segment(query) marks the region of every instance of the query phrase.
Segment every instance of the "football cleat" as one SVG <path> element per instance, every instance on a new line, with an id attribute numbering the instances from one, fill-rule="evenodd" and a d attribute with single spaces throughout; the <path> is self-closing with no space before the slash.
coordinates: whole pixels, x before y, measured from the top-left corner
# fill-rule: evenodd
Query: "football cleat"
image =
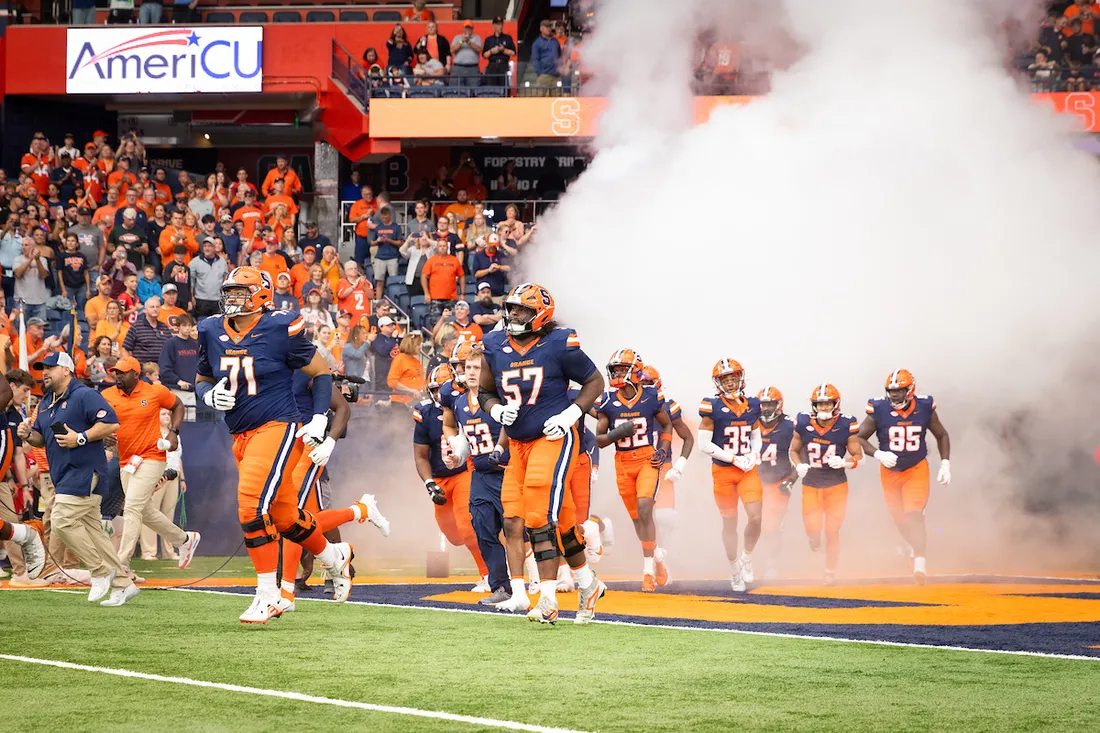
<path id="1" fill-rule="evenodd" d="M 605 594 L 607 590 L 607 585 L 597 578 L 593 576 L 593 580 L 588 587 L 580 589 L 578 608 L 577 614 L 574 619 L 574 624 L 582 625 L 592 622 L 595 616 L 596 604 Z"/>
<path id="2" fill-rule="evenodd" d="M 123 605 L 128 601 L 140 593 L 140 588 L 133 584 L 130 584 L 124 588 L 112 590 L 109 598 L 99 604 L 104 607 L 114 607 Z"/>
<path id="3" fill-rule="evenodd" d="M 656 590 L 657 585 L 655 576 L 647 573 L 643 575 L 641 587 L 642 592 L 652 592 Z"/>
<path id="4" fill-rule="evenodd" d="M 38 528 L 33 525 L 25 525 L 28 537 L 20 545 L 26 566 L 26 574 L 29 579 L 37 579 L 45 566 L 45 548 Z"/>
<path id="5" fill-rule="evenodd" d="M 390 533 L 390 525 L 389 521 L 380 511 L 375 496 L 370 494 L 364 494 L 359 498 L 359 503 L 367 507 L 368 511 L 367 516 L 358 522 L 362 523 L 366 521 L 376 526 L 384 537 L 388 537 Z"/>
<path id="6" fill-rule="evenodd" d="M 179 552 L 178 567 L 181 569 L 186 569 L 192 560 L 201 539 L 199 532 L 186 531 L 187 538 L 185 542 L 179 546 Z"/>
<path id="7" fill-rule="evenodd" d="M 740 565 L 739 563 L 731 570 L 731 589 L 736 592 L 746 592 L 746 584 L 742 575 Z"/>
<path id="8" fill-rule="evenodd" d="M 915 557 L 913 564 L 913 573 L 915 582 L 919 585 L 925 585 L 927 582 L 927 574 L 925 557 Z"/>
<path id="9" fill-rule="evenodd" d="M 479 600 L 477 604 L 485 606 L 496 606 L 501 603 L 510 599 L 511 595 L 506 588 L 499 588 L 488 596 Z"/>
<path id="10" fill-rule="evenodd" d="M 823 585 L 828 586 L 836 586 L 836 576 L 835 571 L 831 570 L 826 570 L 824 574 L 824 578 Z"/>
<path id="11" fill-rule="evenodd" d="M 354 556 L 354 551 L 352 545 L 348 543 L 340 542 L 331 544 L 336 554 L 337 558 L 332 565 L 325 565 L 324 569 L 329 573 L 333 583 L 333 600 L 339 603 L 345 602 L 349 597 L 352 584 L 349 566 Z"/>
<path id="12" fill-rule="evenodd" d="M 487 574 L 486 576 L 482 576 L 478 583 L 473 586 L 470 592 L 479 593 L 490 593 L 491 591 Z"/>
<path id="13" fill-rule="evenodd" d="M 94 602 L 102 600 L 110 592 L 113 581 L 116 575 L 116 571 L 113 567 L 109 572 L 107 576 L 96 578 L 95 576 L 91 580 L 91 586 L 88 597 L 88 602 Z"/>
<path id="14" fill-rule="evenodd" d="M 555 624 L 558 618 L 558 608 L 555 600 L 551 600 L 548 596 L 543 595 L 536 606 L 527 613 L 527 617 L 529 621 L 537 621 L 543 624 Z"/>
<path id="15" fill-rule="evenodd" d="M 666 561 L 667 554 L 664 548 L 656 548 L 654 554 L 656 576 L 655 577 L 657 587 L 663 587 L 669 582 L 670 578 Z"/>
<path id="16" fill-rule="evenodd" d="M 287 598 L 286 596 L 280 595 L 279 599 L 273 604 L 278 612 L 273 616 L 278 616 L 284 613 L 293 612 L 295 611 L 295 602 L 293 598 Z"/>
<path id="17" fill-rule="evenodd" d="M 263 591 L 258 589 L 251 605 L 239 618 L 242 623 L 265 624 L 270 620 L 281 615 L 282 611 L 279 607 L 279 603 L 282 599 L 278 590 L 272 591 Z"/>
<path id="18" fill-rule="evenodd" d="M 532 607 L 529 596 L 525 594 L 513 594 L 508 598 L 495 604 L 495 608 L 499 611 L 514 613 L 527 613 Z M 483 602 L 487 599 L 482 599 Z"/>
<path id="19" fill-rule="evenodd" d="M 755 580 L 755 574 L 750 560 L 746 559 L 741 559 L 740 573 L 743 580 L 746 584 L 752 584 Z"/>

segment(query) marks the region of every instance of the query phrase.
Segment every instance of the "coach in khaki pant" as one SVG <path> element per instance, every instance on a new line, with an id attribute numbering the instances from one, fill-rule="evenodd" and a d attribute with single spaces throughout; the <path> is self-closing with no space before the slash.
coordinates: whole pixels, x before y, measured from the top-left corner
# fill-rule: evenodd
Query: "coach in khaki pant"
<path id="1" fill-rule="evenodd" d="M 154 493 L 179 473 L 174 469 L 168 471 L 166 449 L 174 451 L 178 448 L 178 432 L 186 411 L 180 399 L 164 386 L 148 384 L 140 379 L 141 365 L 134 357 L 121 358 L 112 369 L 117 384 L 103 392 L 103 397 L 119 417 L 121 426 L 117 432 L 119 461 L 123 488 L 125 493 L 124 528 L 118 554 L 124 569 L 128 567 L 141 533 L 143 524 L 154 530 L 170 544 L 179 548 L 179 568 L 185 568 L 190 563 L 200 538 L 197 532 L 187 532 L 173 524 L 171 519 L 159 510 L 159 501 L 153 502 Z M 171 415 L 167 439 L 161 437 L 160 409 L 171 410 Z"/>
<path id="2" fill-rule="evenodd" d="M 27 420 L 19 424 L 18 436 L 32 446 L 45 447 L 56 496 L 53 512 L 53 531 L 91 571 L 89 601 L 98 601 L 110 592 L 110 597 L 100 605 L 119 606 L 140 592 L 123 572 L 113 546 L 100 521 L 100 494 L 106 489 L 107 464 L 105 451 L 101 441 L 119 429 L 117 417 L 100 394 L 73 378 L 74 362 L 66 352 L 53 352 L 33 367 L 43 371 L 44 394 L 34 424 Z"/>

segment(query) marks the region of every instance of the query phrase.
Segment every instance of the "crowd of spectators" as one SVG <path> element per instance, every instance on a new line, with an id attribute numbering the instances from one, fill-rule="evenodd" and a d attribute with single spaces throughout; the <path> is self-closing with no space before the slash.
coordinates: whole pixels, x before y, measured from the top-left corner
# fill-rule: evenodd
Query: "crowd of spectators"
<path id="1" fill-rule="evenodd" d="M 1033 40 L 1030 48 L 1016 58 L 1016 67 L 1027 76 L 1033 91 L 1046 92 L 1100 91 L 1100 48 L 1097 41 L 1096 24 L 1100 14 L 1100 3 L 1089 0 L 1076 0 L 1050 3 L 1048 12 L 1041 21 L 1037 36 Z"/>

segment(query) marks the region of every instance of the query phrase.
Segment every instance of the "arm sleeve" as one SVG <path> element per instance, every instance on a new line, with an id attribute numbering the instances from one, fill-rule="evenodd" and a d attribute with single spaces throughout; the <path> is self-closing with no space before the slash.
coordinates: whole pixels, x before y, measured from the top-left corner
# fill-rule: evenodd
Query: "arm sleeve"
<path id="1" fill-rule="evenodd" d="M 204 334 L 201 329 L 198 335 L 198 355 L 196 367 L 196 373 L 199 375 L 212 378 L 214 375 L 209 360 L 209 356 L 206 348 Z"/>

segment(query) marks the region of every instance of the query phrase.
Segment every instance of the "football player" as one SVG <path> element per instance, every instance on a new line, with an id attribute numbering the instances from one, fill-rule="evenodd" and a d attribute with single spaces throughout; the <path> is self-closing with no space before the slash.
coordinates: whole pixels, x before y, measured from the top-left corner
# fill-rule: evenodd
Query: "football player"
<path id="1" fill-rule="evenodd" d="M 315 517 L 299 508 L 291 471 L 306 444 L 316 447 L 324 441 L 333 380 L 324 360 L 305 334 L 306 324 L 296 313 L 272 310 L 273 290 L 270 274 L 253 267 L 238 267 L 231 272 L 221 287 L 221 315 L 205 318 L 199 325 L 196 394 L 208 407 L 225 412 L 225 422 L 234 438 L 234 453 L 238 466 L 238 511 L 248 552 L 257 572 L 257 593 L 251 605 L 240 617 L 241 622 L 263 624 L 282 613 L 277 571 L 280 536 L 312 552 L 335 582 L 334 600 L 346 602 L 351 586 L 348 567 L 354 553 L 350 543 L 330 543 L 318 529 Z M 294 371 L 300 370 L 313 379 L 312 417 L 302 426 L 292 387 Z"/>
<path id="2" fill-rule="evenodd" d="M 478 381 L 480 377 L 481 350 L 468 342 L 459 342 L 454 351 L 462 357 L 466 389 L 443 410 L 443 433 L 452 451 L 444 455 L 444 462 L 451 469 L 471 459 L 473 468 L 469 491 L 469 508 L 478 545 L 488 570 L 485 582 L 492 594 L 478 602 L 483 605 L 495 605 L 511 599 L 506 550 L 499 540 L 504 524 L 501 488 L 505 467 L 508 461 L 508 440 L 499 423 L 481 409 L 477 400 Z M 518 558 L 513 556 L 514 567 L 522 567 L 522 544 Z"/>
<path id="3" fill-rule="evenodd" d="M 607 589 L 586 562 L 584 541 L 576 525 L 575 506 L 568 488 L 570 472 L 577 459 L 579 440 L 577 424 L 603 391 L 603 380 L 599 370 L 581 349 L 578 335 L 571 329 L 557 327 L 553 320 L 555 305 L 549 290 L 530 282 L 515 286 L 504 300 L 503 329 L 486 333 L 478 396 L 482 408 L 504 427 L 510 439 L 510 458 L 501 489 L 507 535 L 513 536 L 525 525 L 539 566 L 540 596 L 537 606 L 528 612 L 528 619 L 550 624 L 557 621 L 556 577 L 562 554 L 575 573 L 580 591 L 576 623 L 585 624 L 593 619 L 596 603 Z M 512 578 L 513 603 L 528 596 L 521 578 Z M 569 400 L 568 387 L 571 380 L 582 385 L 577 399 Z"/>
<path id="4" fill-rule="evenodd" d="M 913 571 L 915 580 L 921 584 L 926 582 L 926 534 L 924 514 L 929 495 L 930 480 L 927 456 L 926 434 L 930 431 L 936 439 L 941 461 L 936 480 L 942 485 L 950 484 L 950 438 L 938 415 L 933 397 L 915 394 L 915 381 L 909 370 L 897 369 L 886 378 L 886 397 L 868 401 L 867 414 L 860 428 L 859 437 L 862 447 L 880 462 L 880 475 L 888 510 L 901 535 L 911 548 L 913 555 Z M 872 435 L 877 435 L 877 448 L 868 441 Z"/>
<path id="5" fill-rule="evenodd" d="M 654 520 L 657 530 L 658 545 L 654 556 L 658 564 L 663 564 L 667 569 L 667 554 L 675 529 L 677 516 L 675 508 L 675 485 L 682 477 L 683 470 L 694 446 L 694 435 L 682 418 L 682 412 L 680 404 L 665 395 L 665 410 L 668 414 L 674 431 L 682 441 L 681 455 L 673 463 L 669 457 L 662 466 L 661 489 L 654 505 Z M 663 392 L 661 379 L 658 369 L 647 364 L 642 371 L 642 385 L 651 386 Z"/>
<path id="6" fill-rule="evenodd" d="M 334 386 L 330 407 L 331 414 L 325 438 L 319 446 L 303 451 L 292 472 L 293 483 L 298 487 L 298 507 L 315 517 L 319 531 L 331 541 L 340 542 L 338 527 L 353 520 L 373 523 L 385 536 L 389 536 L 389 522 L 380 511 L 374 495 L 364 494 L 350 507 L 339 509 L 325 509 L 319 486 L 322 472 L 330 458 L 338 440 L 345 437 L 351 411 L 339 388 Z M 301 546 L 291 542 L 281 542 L 281 593 L 284 612 L 294 610 L 295 594 L 302 551 Z M 296 372 L 293 381 L 295 399 L 304 420 L 313 406 L 312 379 L 302 372 Z M 308 573 L 299 577 L 303 583 Z"/>
<path id="7" fill-rule="evenodd" d="M 762 443 L 759 426 L 760 408 L 757 397 L 745 397 L 745 373 L 738 361 L 731 359 L 720 359 L 712 369 L 712 380 L 717 390 L 717 395 L 703 399 L 698 410 L 701 420 L 698 435 L 701 452 L 712 459 L 713 492 L 723 523 L 722 537 L 731 571 L 731 589 L 742 593 L 755 579 L 751 558 L 760 535 L 762 516 L 762 485 L 756 467 L 759 462 Z M 738 557 L 738 499 L 745 508 L 744 550 Z M 714 434 L 719 435 L 719 443 L 714 442 Z"/>
<path id="8" fill-rule="evenodd" d="M 39 577 L 45 565 L 45 551 L 41 536 L 34 526 L 26 524 L 7 522 L 0 518 L 0 542 L 13 541 L 20 545 L 26 566 L 26 576 L 33 580 Z"/>
<path id="9" fill-rule="evenodd" d="M 789 459 L 795 466 L 797 475 L 802 481 L 802 510 L 805 528 L 811 549 L 816 552 L 820 549 L 822 527 L 825 532 L 825 584 L 833 586 L 840 548 L 839 532 L 846 513 L 848 490 L 845 469 L 855 468 L 863 457 L 855 418 L 840 412 L 840 393 L 834 385 L 822 382 L 811 394 L 811 412 L 798 413 L 789 451 Z"/>
<path id="10" fill-rule="evenodd" d="M 589 562 L 599 562 L 605 549 L 604 536 L 609 531 L 610 521 L 590 516 L 592 488 L 598 474 L 599 452 L 595 435 L 585 424 L 585 419 L 582 415 L 578 428 L 580 435 L 577 463 L 569 480 L 569 490 L 575 506 L 576 521 L 583 535 L 586 555 Z M 559 568 L 557 591 L 562 592 L 570 592 L 576 589 L 576 583 L 568 564 L 562 564 Z M 570 401 L 579 397 L 580 389 L 572 386 L 568 392 Z"/>
<path id="11" fill-rule="evenodd" d="M 600 398 L 595 407 L 598 417 L 596 436 L 600 449 L 615 444 L 616 480 L 619 494 L 632 520 L 643 551 L 642 592 L 651 592 L 667 583 L 668 573 L 666 564 L 656 562 L 656 527 L 653 520 L 653 507 L 660 488 L 660 477 L 671 445 L 671 421 L 665 409 L 664 395 L 655 387 L 641 386 L 644 362 L 632 349 L 621 349 L 612 355 L 606 367 L 609 389 Z"/>
<path id="12" fill-rule="evenodd" d="M 414 426 L 414 460 L 418 474 L 435 506 L 435 520 L 440 531 L 453 546 L 466 546 L 473 557 L 481 578 L 486 578 L 488 572 L 479 548 L 469 507 L 471 475 L 466 460 L 454 461 L 449 465 L 445 459 L 453 450 L 444 433 L 443 425 L 444 411 L 441 402 L 441 391 L 454 377 L 449 365 L 441 364 L 430 371 L 427 387 L 429 398 L 418 403 L 413 410 Z M 480 581 L 475 588 L 480 589 L 483 585 Z"/>
<path id="13" fill-rule="evenodd" d="M 789 458 L 789 450 L 795 424 L 793 420 L 783 413 L 783 395 L 775 386 L 768 386 L 757 395 L 761 411 L 760 421 L 762 445 L 761 461 L 758 471 L 763 485 L 762 528 L 760 544 L 765 558 L 765 577 L 776 577 L 778 573 L 778 557 L 781 546 L 781 531 L 797 474 Z"/>

